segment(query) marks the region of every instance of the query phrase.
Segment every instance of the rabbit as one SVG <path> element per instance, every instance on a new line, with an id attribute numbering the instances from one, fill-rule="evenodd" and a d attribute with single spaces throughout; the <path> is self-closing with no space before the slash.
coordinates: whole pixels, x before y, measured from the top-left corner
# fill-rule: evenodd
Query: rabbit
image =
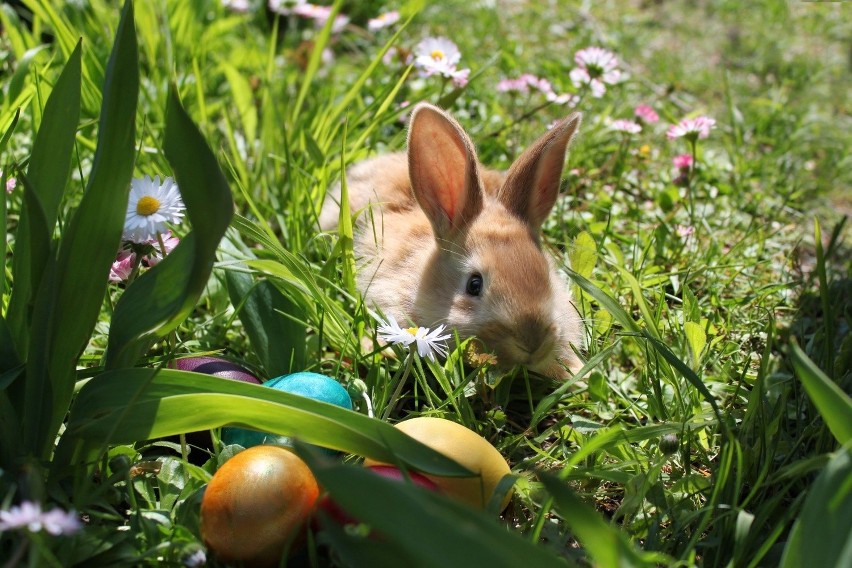
<path id="1" fill-rule="evenodd" d="M 559 273 L 553 258 L 545 252 L 541 239 L 541 226 L 557 199 L 566 151 L 580 124 L 582 115 L 574 113 L 557 123 L 522 154 L 505 173 L 480 165 L 473 143 L 457 121 L 439 107 L 420 102 L 411 114 L 406 151 L 380 155 L 352 165 L 346 176 L 351 212 L 366 210 L 370 215 L 360 215 L 354 248 L 360 263 L 356 282 L 366 302 L 402 323 L 427 327 L 444 324 L 463 338 L 474 336 L 496 355 L 499 368 L 511 368 L 520 364 L 537 373 L 560 381 L 569 377 L 565 367 L 575 373 L 583 364 L 576 352 L 584 347 L 584 330 L 566 280 Z M 327 193 L 318 219 L 323 231 L 335 230 L 339 216 L 340 184 Z"/>

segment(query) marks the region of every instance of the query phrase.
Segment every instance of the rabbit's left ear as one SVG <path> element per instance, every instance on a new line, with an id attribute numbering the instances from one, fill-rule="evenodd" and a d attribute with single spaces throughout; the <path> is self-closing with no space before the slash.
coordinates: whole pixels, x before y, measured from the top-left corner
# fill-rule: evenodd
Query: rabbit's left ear
<path id="1" fill-rule="evenodd" d="M 513 213 L 535 228 L 539 228 L 548 215 L 557 198 L 567 149 L 581 122 L 581 114 L 574 113 L 558 123 L 524 152 L 508 170 L 506 180 L 498 194 L 499 201 Z"/>

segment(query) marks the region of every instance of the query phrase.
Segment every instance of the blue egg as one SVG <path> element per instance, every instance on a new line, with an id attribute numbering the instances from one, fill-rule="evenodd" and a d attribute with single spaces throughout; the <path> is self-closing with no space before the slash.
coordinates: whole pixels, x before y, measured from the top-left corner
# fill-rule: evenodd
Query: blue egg
<path id="1" fill-rule="evenodd" d="M 310 372 L 299 372 L 282 376 L 264 382 L 263 386 L 332 404 L 350 410 L 353 406 L 351 398 L 345 388 L 336 381 L 326 376 Z M 223 441 L 227 444 L 237 444 L 245 448 L 263 444 L 272 445 L 293 446 L 291 438 L 242 428 L 224 428 L 222 435 Z M 322 448 L 317 448 L 330 455 L 336 455 L 338 451 Z"/>

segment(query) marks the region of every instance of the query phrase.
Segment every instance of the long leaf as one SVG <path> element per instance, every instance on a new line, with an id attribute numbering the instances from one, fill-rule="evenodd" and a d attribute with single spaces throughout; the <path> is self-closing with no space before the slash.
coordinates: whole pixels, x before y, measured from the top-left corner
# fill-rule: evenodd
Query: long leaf
<path id="1" fill-rule="evenodd" d="M 133 0 L 127 0 L 124 6 L 107 68 L 99 127 L 98 143 L 86 192 L 62 236 L 57 257 L 55 299 L 44 297 L 39 302 L 53 304 L 52 319 L 48 336 L 40 342 L 38 356 L 48 358 L 53 404 L 44 416 L 24 420 L 31 427 L 38 427 L 40 434 L 36 439 L 40 455 L 48 455 L 59 427 L 66 415 L 73 391 L 77 359 L 90 338 L 98 318 L 108 282 L 109 269 L 115 258 L 122 232 L 135 154 L 135 122 L 139 85 L 137 45 L 133 19 Z"/>
<path id="2" fill-rule="evenodd" d="M 813 363 L 813 361 L 793 342 L 790 347 L 793 365 L 797 375 L 803 384 L 808 395 L 816 407 L 831 432 L 841 445 L 847 445 L 852 439 L 852 399 L 834 382 Z"/>
<path id="3" fill-rule="evenodd" d="M 502 527 L 486 514 L 435 492 L 415 486 L 386 479 L 364 468 L 316 459 L 304 451 L 299 451 L 322 486 L 327 489 L 338 505 L 355 518 L 370 525 L 386 540 L 392 543 L 400 557 L 395 558 L 394 566 L 435 566 L 464 568 L 479 566 L 514 568 L 524 566 L 537 567 L 566 566 L 566 562 L 545 549 Z"/>
<path id="4" fill-rule="evenodd" d="M 72 154 L 80 112 L 81 66 L 81 44 L 78 42 L 55 85 L 45 105 L 41 125 L 36 136 L 29 162 L 27 178 L 41 205 L 46 233 L 45 238 L 50 240 L 57 218 L 58 210 L 70 171 Z M 32 306 L 33 295 L 40 283 L 31 280 L 33 272 L 41 273 L 45 259 L 41 257 L 42 266 L 31 267 L 34 260 L 30 248 L 33 243 L 29 240 L 32 213 L 27 205 L 23 210 L 18 228 L 13 264 L 14 284 L 7 317 L 22 356 L 28 351 L 26 328 Z"/>
<path id="5" fill-rule="evenodd" d="M 229 188 L 215 158 L 198 129 L 184 110 L 178 98 L 176 85 L 170 87 L 166 120 L 164 152 L 173 168 L 193 230 L 163 261 L 137 279 L 126 291 L 117 304 L 110 332 L 106 362 L 108 369 L 131 365 L 157 340 L 178 326 L 190 313 L 204 289 L 211 273 L 217 248 L 232 218 L 234 207 Z"/>
<path id="6" fill-rule="evenodd" d="M 265 387 L 202 374 L 166 369 L 133 368 L 108 371 L 94 378 L 81 389 L 75 401 L 67 428 L 58 451 L 64 459 L 89 461 L 108 444 L 119 444 L 229 425 L 256 429 L 276 434 L 295 437 L 310 443 L 370 457 L 382 461 L 399 461 L 414 469 L 441 475 L 467 475 L 471 474 L 453 461 L 417 442 L 389 424 L 334 405 Z"/>
<path id="7" fill-rule="evenodd" d="M 849 534 L 852 523 L 852 455 L 848 447 L 838 451 L 820 474 L 811 487 L 800 514 L 793 527 L 781 561 L 781 568 L 791 568 L 803 566 L 818 566 L 822 568 L 840 568 L 852 565 L 852 539 Z"/>
<path id="8" fill-rule="evenodd" d="M 238 313 L 254 350 L 261 361 L 269 377 L 274 377 L 303 368 L 306 363 L 306 328 L 298 322 L 298 318 L 305 317 L 302 308 L 281 293 L 276 287 L 266 280 L 255 282 L 250 274 L 229 269 L 226 273 L 226 281 L 231 302 L 239 309 Z"/>

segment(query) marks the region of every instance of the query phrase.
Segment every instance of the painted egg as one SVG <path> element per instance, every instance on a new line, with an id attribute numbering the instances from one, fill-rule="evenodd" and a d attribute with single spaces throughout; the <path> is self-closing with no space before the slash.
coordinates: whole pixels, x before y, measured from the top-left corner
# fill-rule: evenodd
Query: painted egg
<path id="1" fill-rule="evenodd" d="M 442 492 L 480 509 L 485 507 L 504 475 L 509 474 L 510 469 L 506 461 L 497 449 L 482 437 L 466 427 L 442 418 L 430 417 L 418 417 L 398 423 L 396 427 L 413 438 L 457 462 L 477 475 L 473 477 L 442 477 L 423 474 L 438 486 Z M 505 497 L 501 505 L 501 510 L 507 506 L 511 498 L 512 490 Z M 378 463 L 367 458 L 365 465 L 374 465 Z"/>
<path id="2" fill-rule="evenodd" d="M 200 518 L 201 536 L 207 546 L 221 561 L 248 566 L 277 566 L 288 547 L 300 542 L 306 522 L 310 517 L 319 493 L 317 482 L 306 464 L 297 456 L 287 449 L 275 446 L 258 446 L 240 452 L 226 462 L 212 477 L 202 499 Z"/>
<path id="3" fill-rule="evenodd" d="M 379 476 L 403 483 L 408 482 L 408 478 L 415 485 L 434 491 L 440 491 L 436 483 L 425 476 L 419 473 L 412 471 L 407 472 L 407 478 L 405 473 L 397 467 L 388 465 L 372 465 L 367 468 Z M 333 500 L 329 494 L 325 494 L 319 500 L 317 504 L 317 509 L 325 511 L 333 519 L 341 525 L 358 524 L 359 521 L 351 516 L 345 511 Z M 381 495 L 375 497 L 381 499 Z"/>
<path id="4" fill-rule="evenodd" d="M 174 360 L 172 363 L 173 368 L 184 371 L 192 371 L 234 380 L 256 384 L 260 384 L 261 381 L 242 367 L 230 361 L 220 358 L 208 356 L 200 356 L 198 357 L 187 357 Z"/>
<path id="5" fill-rule="evenodd" d="M 262 384 L 267 387 L 336 405 L 349 410 L 354 406 L 346 389 L 335 380 L 320 374 L 309 372 L 298 372 L 292 374 L 276 377 Z M 225 428 L 222 435 L 223 441 L 227 444 L 238 444 L 246 448 L 264 444 L 271 444 L 285 446 L 292 446 L 292 438 L 241 428 Z M 336 455 L 337 451 L 320 448 L 325 453 Z"/>

